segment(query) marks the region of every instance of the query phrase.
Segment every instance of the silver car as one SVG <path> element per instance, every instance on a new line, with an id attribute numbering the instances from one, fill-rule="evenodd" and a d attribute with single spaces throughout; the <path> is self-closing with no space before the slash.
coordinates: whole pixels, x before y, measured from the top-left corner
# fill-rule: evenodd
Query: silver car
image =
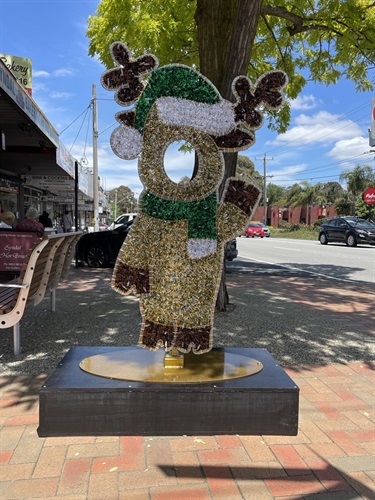
<path id="1" fill-rule="evenodd" d="M 270 237 L 270 231 L 269 227 L 264 224 L 260 222 L 256 222 L 257 225 L 263 228 L 264 232 L 264 234 L 266 237 Z"/>

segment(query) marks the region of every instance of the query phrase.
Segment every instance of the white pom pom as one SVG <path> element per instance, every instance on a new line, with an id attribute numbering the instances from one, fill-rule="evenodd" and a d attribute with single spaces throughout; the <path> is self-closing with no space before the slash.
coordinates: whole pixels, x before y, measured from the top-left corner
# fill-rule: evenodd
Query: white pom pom
<path id="1" fill-rule="evenodd" d="M 142 135 L 137 130 L 132 127 L 122 125 L 116 128 L 112 133 L 110 139 L 110 143 L 112 150 L 115 154 L 121 158 L 128 160 L 135 159 L 140 155 L 142 148 Z"/>

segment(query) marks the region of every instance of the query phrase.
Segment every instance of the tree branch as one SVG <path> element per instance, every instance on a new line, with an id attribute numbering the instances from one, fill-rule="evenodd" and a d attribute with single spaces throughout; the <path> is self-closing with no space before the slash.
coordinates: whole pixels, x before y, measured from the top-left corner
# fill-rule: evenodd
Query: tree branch
<path id="1" fill-rule="evenodd" d="M 261 11 L 262 16 L 268 15 L 277 17 L 282 18 L 290 22 L 293 26 L 285 27 L 291 36 L 308 31 L 318 29 L 326 31 L 334 31 L 338 35 L 342 35 L 342 34 L 323 24 L 315 23 L 316 22 L 311 23 L 311 20 L 306 19 L 296 14 L 289 11 L 284 7 L 279 6 L 263 5 Z M 304 23 L 309 22 L 309 25 Z"/>

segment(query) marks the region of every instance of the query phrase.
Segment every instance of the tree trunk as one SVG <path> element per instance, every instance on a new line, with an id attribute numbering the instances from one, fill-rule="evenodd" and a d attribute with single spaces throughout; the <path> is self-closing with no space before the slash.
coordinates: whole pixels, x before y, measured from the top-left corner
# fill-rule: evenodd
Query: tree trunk
<path id="1" fill-rule="evenodd" d="M 198 37 L 200 68 L 200 72 L 204 75 L 216 86 L 223 98 L 233 101 L 234 97 L 231 88 L 234 78 L 240 75 L 246 75 L 256 33 L 263 0 L 197 0 L 197 7 L 195 18 L 198 30 Z M 220 195 L 227 178 L 236 174 L 237 153 L 224 153 L 225 165 L 224 181 L 220 189 Z M 225 282 L 225 261 L 216 306 L 216 310 L 225 311 L 229 300 Z"/>
<path id="2" fill-rule="evenodd" d="M 240 75 L 246 74 L 256 33 L 263 0 L 206 0 L 197 0 L 197 7 L 195 18 L 198 30 L 198 37 L 200 68 L 200 72 L 210 79 L 225 99 L 233 100 L 231 85 L 234 78 Z"/>

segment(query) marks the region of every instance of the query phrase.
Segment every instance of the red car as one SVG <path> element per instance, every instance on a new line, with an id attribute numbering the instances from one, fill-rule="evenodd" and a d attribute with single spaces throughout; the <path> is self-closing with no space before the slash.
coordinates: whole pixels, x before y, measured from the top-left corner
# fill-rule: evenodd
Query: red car
<path id="1" fill-rule="evenodd" d="M 242 233 L 242 236 L 255 238 L 253 237 L 259 237 L 263 238 L 265 235 L 264 229 L 262 227 L 255 223 L 249 223 L 245 229 Z"/>

